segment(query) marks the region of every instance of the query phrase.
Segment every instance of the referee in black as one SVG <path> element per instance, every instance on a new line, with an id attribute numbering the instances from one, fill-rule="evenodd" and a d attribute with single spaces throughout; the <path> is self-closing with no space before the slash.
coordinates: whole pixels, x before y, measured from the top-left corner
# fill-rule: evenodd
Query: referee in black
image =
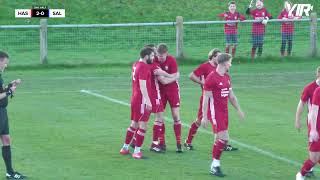
<path id="1" fill-rule="evenodd" d="M 11 155 L 10 140 L 9 129 L 9 125 L 6 107 L 7 107 L 8 103 L 8 97 L 13 97 L 13 93 L 15 92 L 17 86 L 21 83 L 20 79 L 15 80 L 10 83 L 5 88 L 2 77 L 1 75 L 9 62 L 9 57 L 7 53 L 0 51 L 0 72 L 1 70 L 0 79 L 0 134 L 2 145 L 2 156 L 5 163 L 6 169 L 7 170 L 6 177 L 8 179 L 24 179 L 27 177 L 13 170 L 12 165 Z"/>

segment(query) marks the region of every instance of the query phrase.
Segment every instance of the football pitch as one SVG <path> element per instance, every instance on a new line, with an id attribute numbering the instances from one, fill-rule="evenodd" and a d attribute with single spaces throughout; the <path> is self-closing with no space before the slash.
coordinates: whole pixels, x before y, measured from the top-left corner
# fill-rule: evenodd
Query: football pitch
<path id="1" fill-rule="evenodd" d="M 6 71 L 3 78 L 8 81 L 17 78 L 21 78 L 23 82 L 8 107 L 12 140 L 13 162 L 14 168 L 26 174 L 32 179 L 98 179 L 200 179 L 219 179 L 208 174 L 211 161 L 211 151 L 214 138 L 210 128 L 206 130 L 202 128 L 193 141 L 195 151 L 186 151 L 182 154 L 175 154 L 175 141 L 170 112 L 166 111 L 166 128 L 167 152 L 163 154 L 156 154 L 148 150 L 151 142 L 152 124 L 155 118 L 151 117 L 143 148 L 144 154 L 149 159 L 141 160 L 135 160 L 128 156 L 119 155 L 119 151 L 123 143 L 126 130 L 130 122 L 130 109 L 129 105 L 131 93 L 131 66 L 117 66 L 83 67 L 72 68 L 29 69 L 14 69 Z M 302 61 L 294 61 L 234 64 L 230 71 L 234 91 L 246 116 L 244 122 L 239 121 L 235 112 L 230 104 L 230 125 L 231 145 L 239 147 L 240 151 L 223 153 L 221 163 L 223 172 L 227 175 L 224 179 L 237 180 L 275 180 L 281 180 L 294 179 L 302 163 L 307 157 L 307 144 L 305 119 L 306 112 L 303 117 L 303 130 L 299 133 L 294 129 L 295 114 L 296 108 L 302 89 L 306 84 L 315 79 L 315 71 L 319 61 L 306 59 Z M 180 65 L 181 109 L 181 119 L 184 124 L 182 133 L 184 140 L 188 132 L 188 127 L 195 118 L 198 110 L 200 91 L 200 87 L 188 80 L 188 75 L 197 65 Z M 320 175 L 320 171 L 316 170 L 316 175 Z M 1 165 L 1 172 L 5 171 Z"/>

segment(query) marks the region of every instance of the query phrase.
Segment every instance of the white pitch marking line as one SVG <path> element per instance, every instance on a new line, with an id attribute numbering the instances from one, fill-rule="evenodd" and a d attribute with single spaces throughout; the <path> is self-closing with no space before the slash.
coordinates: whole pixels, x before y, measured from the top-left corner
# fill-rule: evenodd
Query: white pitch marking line
<path id="1" fill-rule="evenodd" d="M 286 163 L 300 167 L 303 164 L 296 161 L 288 159 L 288 158 L 281 156 L 275 154 L 261 149 L 257 147 L 240 142 L 232 139 L 230 139 L 231 142 L 238 145 L 239 146 L 243 147 L 258 153 L 272 158 L 281 161 L 286 162 Z M 125 106 L 129 106 L 130 108 L 130 104 L 123 101 L 119 100 L 93 92 L 89 90 L 81 90 L 80 92 L 104 99 L 112 102 L 120 104 Z M 199 131 L 208 134 L 213 134 L 212 132 L 204 129 L 199 129 Z M 165 117 L 166 120 L 172 123 L 171 118 Z M 182 123 L 183 126 L 190 128 L 191 127 L 187 124 L 184 124 Z"/>

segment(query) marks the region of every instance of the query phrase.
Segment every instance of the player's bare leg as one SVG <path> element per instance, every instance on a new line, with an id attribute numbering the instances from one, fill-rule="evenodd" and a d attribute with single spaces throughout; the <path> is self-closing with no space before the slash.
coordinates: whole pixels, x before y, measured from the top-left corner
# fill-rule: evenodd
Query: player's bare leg
<path id="1" fill-rule="evenodd" d="M 212 160 L 213 158 L 211 165 L 210 173 L 213 175 L 221 177 L 225 176 L 221 170 L 220 165 L 220 158 L 223 151 L 228 142 L 229 138 L 229 135 L 227 130 L 219 132 L 216 135 L 216 139 L 214 145 L 213 144 L 212 156 Z"/>
<path id="2" fill-rule="evenodd" d="M 123 146 L 120 151 L 120 154 L 125 155 L 129 154 L 130 153 L 129 149 L 129 145 L 131 142 L 135 134 L 137 129 L 138 129 L 138 122 L 132 121 L 131 122 L 130 127 L 128 127 L 126 134 L 125 141 Z"/>
<path id="3" fill-rule="evenodd" d="M 303 165 L 300 171 L 301 172 L 298 172 L 296 176 L 296 180 L 304 180 L 304 177 L 305 179 L 307 173 L 319 162 L 320 158 L 320 152 L 309 152 L 309 159 L 306 160 Z"/>
<path id="4" fill-rule="evenodd" d="M 159 143 L 158 139 L 159 141 L 160 136 L 162 133 L 162 129 L 164 121 L 163 112 L 157 112 L 159 113 L 155 113 L 155 117 L 156 117 L 154 122 L 153 129 L 153 139 L 150 149 L 150 151 L 159 152 L 163 152 L 159 144 Z"/>
<path id="5" fill-rule="evenodd" d="M 173 107 L 175 108 L 171 108 L 172 116 L 172 117 L 174 121 L 174 126 L 173 126 L 175 134 L 177 147 L 176 152 L 178 153 L 182 153 L 183 151 L 182 152 L 181 139 L 181 132 L 182 126 L 181 128 L 180 112 L 179 114 L 180 108 L 178 107 Z"/>

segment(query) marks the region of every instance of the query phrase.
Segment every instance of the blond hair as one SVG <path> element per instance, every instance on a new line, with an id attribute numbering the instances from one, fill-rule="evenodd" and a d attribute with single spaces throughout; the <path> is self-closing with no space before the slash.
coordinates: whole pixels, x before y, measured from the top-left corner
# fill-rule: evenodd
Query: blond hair
<path id="1" fill-rule="evenodd" d="M 212 58 L 217 56 L 217 54 L 221 52 L 219 49 L 215 48 L 211 50 L 208 54 L 208 59 L 210 59 L 211 61 Z"/>

